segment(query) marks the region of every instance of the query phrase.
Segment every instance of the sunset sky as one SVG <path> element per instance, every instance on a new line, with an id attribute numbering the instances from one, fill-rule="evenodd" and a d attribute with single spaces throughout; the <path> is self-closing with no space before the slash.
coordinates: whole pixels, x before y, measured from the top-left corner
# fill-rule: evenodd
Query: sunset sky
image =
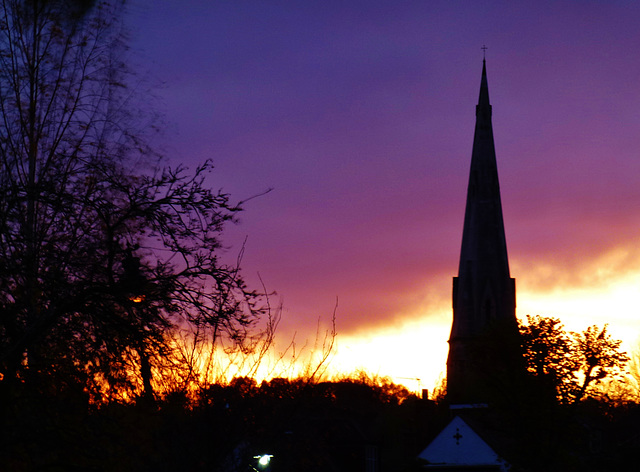
<path id="1" fill-rule="evenodd" d="M 362 367 L 372 373 L 390 376 L 412 388 L 430 388 L 444 370 L 451 319 L 451 285 L 457 269 L 484 44 L 489 87 L 511 274 L 517 280 L 517 316 L 532 314 L 558 316 L 569 329 L 582 330 L 591 324 L 608 325 L 629 351 L 637 349 L 640 325 L 640 1 L 500 1 L 306 0 L 132 1 L 128 8 L 133 63 L 147 83 L 152 84 L 167 129 L 161 145 L 171 162 L 193 166 L 209 157 L 217 167 L 210 183 L 240 201 L 273 187 L 272 192 L 247 202 L 239 225 L 228 230 L 225 240 L 234 256 L 247 238 L 243 267 L 249 282 L 259 288 L 259 277 L 284 305 L 279 338 L 313 342 L 319 317 L 326 328 L 338 298 L 335 369 L 347 371 Z"/>

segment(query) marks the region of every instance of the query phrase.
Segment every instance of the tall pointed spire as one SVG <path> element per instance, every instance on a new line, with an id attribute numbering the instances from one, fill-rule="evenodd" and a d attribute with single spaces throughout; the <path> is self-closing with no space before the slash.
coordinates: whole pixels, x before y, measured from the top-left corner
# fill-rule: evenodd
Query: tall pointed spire
<path id="1" fill-rule="evenodd" d="M 478 103 L 478 107 L 488 108 L 489 114 L 490 119 L 491 108 L 488 91 L 488 84 L 486 72 L 486 61 L 487 60 L 483 59 L 483 67 L 481 81 L 480 93 Z"/>
<path id="2" fill-rule="evenodd" d="M 447 364 L 447 384 L 449 399 L 456 403 L 472 403 L 491 401 L 493 387 L 498 377 L 505 373 L 513 356 L 518 357 L 517 346 L 517 324 L 515 316 L 515 279 L 510 277 L 491 117 L 492 111 L 489 98 L 486 64 L 484 58 L 479 98 L 476 108 L 476 120 L 458 276 L 453 280 L 453 320 Z"/>

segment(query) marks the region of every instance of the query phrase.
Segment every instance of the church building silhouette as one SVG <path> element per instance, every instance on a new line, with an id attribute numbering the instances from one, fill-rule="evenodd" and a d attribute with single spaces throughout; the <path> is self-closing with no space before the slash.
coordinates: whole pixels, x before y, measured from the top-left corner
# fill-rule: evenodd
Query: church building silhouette
<path id="1" fill-rule="evenodd" d="M 492 125 L 492 108 L 490 104 L 485 59 L 483 65 L 472 152 L 458 274 L 453 280 L 453 318 L 447 363 L 447 398 L 454 418 L 418 456 L 424 470 L 438 471 L 509 471 L 510 464 L 503 455 L 514 435 L 504 433 L 513 429 L 513 424 L 504 423 L 499 412 L 517 403 L 517 397 L 525 372 L 515 311 L 516 305 L 515 280 L 510 275 Z"/>

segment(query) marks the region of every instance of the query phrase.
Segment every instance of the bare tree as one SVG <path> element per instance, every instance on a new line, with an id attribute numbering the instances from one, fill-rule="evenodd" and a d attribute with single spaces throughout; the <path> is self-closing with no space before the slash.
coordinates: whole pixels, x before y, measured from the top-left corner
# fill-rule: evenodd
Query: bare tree
<path id="1" fill-rule="evenodd" d="M 119 21 L 121 6 L 119 1 L 3 0 L 0 6 L 0 372 L 0 386 L 10 388 L 19 381 L 59 389 L 72 384 L 81 385 L 97 399 L 114 396 L 154 398 L 154 376 L 170 364 L 178 332 L 198 332 L 195 343 L 225 343 L 225 349 L 249 350 L 255 341 L 253 327 L 267 310 L 262 293 L 247 288 L 237 264 L 225 264 L 220 260 L 221 232 L 242 207 L 231 203 L 228 195 L 210 190 L 205 180 L 213 166 L 207 161 L 190 173 L 184 168 L 163 167 L 146 140 L 148 128 L 142 111 L 135 106 L 136 91 L 129 88 L 129 73 L 122 59 L 124 48 Z"/>

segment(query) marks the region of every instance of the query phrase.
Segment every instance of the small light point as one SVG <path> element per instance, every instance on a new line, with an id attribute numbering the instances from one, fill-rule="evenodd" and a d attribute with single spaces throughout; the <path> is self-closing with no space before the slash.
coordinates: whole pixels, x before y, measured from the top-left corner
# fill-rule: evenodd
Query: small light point
<path id="1" fill-rule="evenodd" d="M 271 459 L 274 455 L 266 454 L 262 454 L 264 455 L 254 456 L 255 457 L 253 458 L 258 460 L 258 465 L 262 468 L 266 468 L 270 463 Z"/>

